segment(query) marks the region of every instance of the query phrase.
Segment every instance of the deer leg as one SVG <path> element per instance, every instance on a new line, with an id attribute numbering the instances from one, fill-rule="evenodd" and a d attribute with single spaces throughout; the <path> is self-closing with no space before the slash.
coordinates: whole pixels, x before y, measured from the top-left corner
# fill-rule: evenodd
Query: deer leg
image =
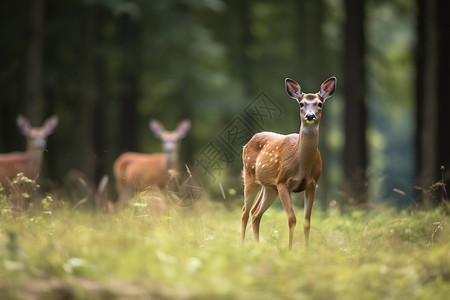
<path id="1" fill-rule="evenodd" d="M 127 187 L 124 187 L 119 191 L 118 200 L 116 204 L 118 209 L 119 210 L 123 209 L 132 197 L 133 195 L 133 190 Z"/>
<path id="2" fill-rule="evenodd" d="M 251 208 L 255 199 L 255 197 L 258 191 L 257 189 L 258 185 L 254 184 L 252 185 L 248 184 L 248 186 L 246 183 L 244 190 L 244 202 L 242 218 L 241 237 L 241 241 L 243 242 L 245 238 L 246 230 L 247 225 Z"/>
<path id="3" fill-rule="evenodd" d="M 296 217 L 292 206 L 291 197 L 289 192 L 287 188 L 284 184 L 281 184 L 277 186 L 277 187 L 280 198 L 288 218 L 289 234 L 289 249 L 292 249 L 293 235 L 296 224 Z"/>
<path id="4" fill-rule="evenodd" d="M 262 189 L 261 192 L 256 201 L 252 209 L 251 208 L 251 212 L 252 216 L 255 216 L 257 212 L 258 211 L 261 204 L 261 200 L 263 191 Z"/>
<path id="5" fill-rule="evenodd" d="M 260 223 L 262 216 L 267 209 L 272 205 L 276 198 L 278 194 L 276 190 L 267 187 L 263 187 L 259 198 L 255 206 L 252 210 L 252 222 L 254 237 L 256 241 L 259 241 L 259 233 Z"/>
<path id="6" fill-rule="evenodd" d="M 316 187 L 315 182 L 312 187 L 305 189 L 305 194 L 304 217 L 303 226 L 305 241 L 305 248 L 307 249 L 309 245 L 310 222 L 312 209 L 314 201 L 316 191 Z"/>

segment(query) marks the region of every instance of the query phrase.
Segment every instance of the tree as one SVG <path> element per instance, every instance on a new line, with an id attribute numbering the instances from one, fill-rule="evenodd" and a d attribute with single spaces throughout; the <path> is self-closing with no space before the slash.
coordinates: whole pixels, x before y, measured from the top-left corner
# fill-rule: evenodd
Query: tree
<path id="1" fill-rule="evenodd" d="M 77 122 L 77 129 L 74 133 L 75 145 L 77 149 L 77 154 L 75 158 L 77 169 L 83 172 L 86 177 L 91 180 L 94 178 L 95 170 L 95 165 L 93 145 L 93 132 L 94 108 L 97 91 L 95 81 L 96 67 L 96 60 L 97 22 L 96 5 L 83 6 L 84 17 L 83 18 L 84 22 L 81 59 L 79 84 L 80 88 L 80 96 L 76 106 L 76 112 L 78 116 L 82 116 L 81 121 Z"/>
<path id="2" fill-rule="evenodd" d="M 366 90 L 364 61 L 365 57 L 365 36 L 364 31 L 365 5 L 365 1 L 357 0 L 345 0 L 346 21 L 345 26 L 344 75 L 345 119 L 344 171 L 345 177 L 345 189 L 350 202 L 355 202 L 361 204 L 368 201 L 367 196 L 365 171 L 367 164 L 366 141 L 366 108 L 364 103 Z"/>
<path id="3" fill-rule="evenodd" d="M 443 165 L 446 169 L 450 170 L 450 141 L 449 137 L 450 123 L 450 77 L 449 73 L 450 67 L 450 20 L 449 16 L 450 12 L 450 2 L 446 0 L 439 0 L 438 3 L 437 17 L 438 51 L 437 55 L 438 59 L 437 81 L 438 101 L 438 110 L 437 122 L 438 124 L 437 139 L 438 146 L 437 153 L 438 164 Z M 450 184 L 450 176 L 447 175 L 446 182 Z"/>
<path id="4" fill-rule="evenodd" d="M 29 14 L 28 43 L 26 57 L 26 70 L 25 91 L 26 113 L 32 124 L 39 124 L 42 120 L 43 101 L 42 70 L 42 59 L 43 37 L 44 2 L 44 0 L 30 0 Z"/>
<path id="5" fill-rule="evenodd" d="M 440 166 L 443 165 L 446 169 L 450 169 L 450 141 L 447 136 L 450 129 L 450 93 L 449 76 L 450 62 L 448 54 L 450 50 L 450 24 L 448 16 L 450 2 L 441 0 L 417 0 L 418 22 L 418 40 L 416 54 L 417 73 L 416 82 L 416 114 L 417 172 L 417 185 L 427 187 L 440 178 Z"/>

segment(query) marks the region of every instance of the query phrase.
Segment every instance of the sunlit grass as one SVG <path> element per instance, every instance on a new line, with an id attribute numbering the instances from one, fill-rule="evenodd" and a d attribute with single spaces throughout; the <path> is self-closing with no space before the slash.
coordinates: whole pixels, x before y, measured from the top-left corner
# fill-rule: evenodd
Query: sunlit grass
<path id="1" fill-rule="evenodd" d="M 261 226 L 261 243 L 253 242 L 250 225 L 245 243 L 240 244 L 240 207 L 230 211 L 217 204 L 201 203 L 190 209 L 171 209 L 168 217 L 157 220 L 130 207 L 119 213 L 103 214 L 66 208 L 56 209 L 49 213 L 32 212 L 15 215 L 9 212 L 2 215 L 0 231 L 0 293 L 14 299 L 25 299 L 31 294 L 44 299 L 62 298 L 61 290 L 75 298 L 105 298 L 278 299 L 447 299 L 450 292 L 450 241 L 448 218 L 439 210 L 411 213 L 382 208 L 365 211 L 355 211 L 343 214 L 336 210 L 327 212 L 313 211 L 310 250 L 305 252 L 301 224 L 296 227 L 293 250 L 288 252 L 287 221 L 284 211 L 272 208 L 264 215 Z M 302 216 L 299 207 L 296 215 Z"/>

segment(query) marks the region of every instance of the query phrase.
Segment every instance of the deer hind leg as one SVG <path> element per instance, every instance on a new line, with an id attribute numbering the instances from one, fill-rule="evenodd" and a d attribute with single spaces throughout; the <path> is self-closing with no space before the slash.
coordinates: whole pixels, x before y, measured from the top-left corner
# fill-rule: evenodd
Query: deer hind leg
<path id="1" fill-rule="evenodd" d="M 252 222 L 254 237 L 256 241 L 259 241 L 259 233 L 260 223 L 262 216 L 265 212 L 274 202 L 278 194 L 276 190 L 268 187 L 263 187 L 260 196 L 259 196 L 256 204 L 252 210 Z"/>
<path id="2" fill-rule="evenodd" d="M 116 205 L 117 210 L 121 210 L 121 209 L 125 208 L 129 201 L 133 196 L 134 193 L 132 189 L 128 187 L 122 187 L 118 192 L 118 199 Z"/>
<path id="3" fill-rule="evenodd" d="M 250 184 L 246 183 L 244 189 L 244 202 L 242 218 L 241 237 L 241 241 L 244 241 L 246 232 L 246 229 L 248 221 L 251 208 L 255 199 L 255 197 L 258 191 L 258 187 L 260 187 L 255 183 Z"/>

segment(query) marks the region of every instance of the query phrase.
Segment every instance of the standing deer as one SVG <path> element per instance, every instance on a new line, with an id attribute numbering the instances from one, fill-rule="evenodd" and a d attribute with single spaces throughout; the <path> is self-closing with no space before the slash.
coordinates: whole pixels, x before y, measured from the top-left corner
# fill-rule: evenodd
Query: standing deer
<path id="1" fill-rule="evenodd" d="M 288 78 L 284 81 L 288 95 L 298 101 L 301 121 L 299 134 L 282 135 L 270 132 L 263 132 L 255 134 L 248 143 L 244 146 L 243 155 L 244 202 L 242 220 L 242 241 L 244 241 L 250 210 L 252 214 L 252 224 L 255 241 L 259 241 L 259 230 L 261 218 L 264 213 L 273 203 L 279 195 L 288 218 L 289 234 L 289 249 L 292 249 L 293 234 L 296 223 L 296 219 L 291 200 L 291 193 L 305 191 L 304 220 L 303 225 L 306 249 L 309 243 L 310 219 L 317 185 L 322 169 L 322 160 L 318 149 L 319 127 L 324 101 L 334 93 L 336 85 L 336 78 L 332 77 L 321 84 L 319 93 L 303 93 L 299 84 L 293 80 Z M 260 186 L 261 189 L 256 203 L 252 210 L 253 202 Z"/>
<path id="2" fill-rule="evenodd" d="M 42 127 L 31 127 L 29 120 L 26 117 L 19 115 L 17 119 L 17 124 L 23 134 L 27 139 L 27 148 L 26 152 L 17 152 L 0 154 L 0 184 L 4 187 L 8 186 L 10 181 L 15 178 L 18 173 L 22 172 L 27 177 L 31 179 L 36 179 L 41 171 L 43 157 L 43 153 L 46 147 L 47 137 L 54 131 L 58 124 L 58 117 L 55 115 L 47 119 L 44 123 Z"/>
<path id="3" fill-rule="evenodd" d="M 180 122 L 175 131 L 166 131 L 163 125 L 156 120 L 152 120 L 149 124 L 150 129 L 162 142 L 164 153 L 146 154 L 131 152 L 124 153 L 117 158 L 114 164 L 114 172 L 116 180 L 116 186 L 119 197 L 118 203 L 120 207 L 136 192 L 143 191 L 149 188 L 156 188 L 162 191 L 166 189 L 170 179 L 171 174 L 171 170 L 176 170 L 178 162 L 179 141 L 185 137 L 190 128 L 190 121 L 186 120 Z"/>

